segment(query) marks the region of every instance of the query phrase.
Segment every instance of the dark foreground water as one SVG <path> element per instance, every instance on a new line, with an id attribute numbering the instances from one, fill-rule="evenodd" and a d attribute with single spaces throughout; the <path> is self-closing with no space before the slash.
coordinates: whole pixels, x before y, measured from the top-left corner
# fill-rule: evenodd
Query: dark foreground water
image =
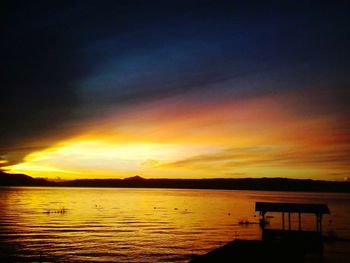
<path id="1" fill-rule="evenodd" d="M 163 262 L 186 262 L 196 255 L 205 253 L 236 238 L 247 239 L 259 239 L 261 234 L 258 224 L 240 225 L 239 220 L 258 222 L 258 216 L 254 211 L 255 201 L 327 203 L 331 211 L 331 216 L 326 216 L 323 221 L 325 234 L 329 231 L 334 231 L 338 236 L 350 239 L 350 195 L 330 193 L 294 193 L 255 191 L 191 190 L 169 189 L 131 189 L 109 188 L 57 188 L 12 187 L 0 189 L 0 261 L 23 262 Z M 327 244 L 325 248 L 325 262 L 350 262 L 350 242 L 339 242 L 332 244 Z M 304 229 L 315 229 L 314 216 L 303 216 L 302 220 Z M 279 228 L 281 225 L 280 216 L 276 213 L 269 226 Z M 297 215 L 293 215 L 292 227 L 297 227 Z"/>

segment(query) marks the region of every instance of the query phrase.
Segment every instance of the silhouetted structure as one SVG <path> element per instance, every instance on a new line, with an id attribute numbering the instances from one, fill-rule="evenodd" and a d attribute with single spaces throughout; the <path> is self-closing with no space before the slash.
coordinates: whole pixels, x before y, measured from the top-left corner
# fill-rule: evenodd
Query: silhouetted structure
<path id="1" fill-rule="evenodd" d="M 260 213 L 261 217 L 262 236 L 262 240 L 235 240 L 227 244 L 204 255 L 195 258 L 190 262 L 258 262 L 308 262 L 308 256 L 312 255 L 321 260 L 323 253 L 322 218 L 323 214 L 329 214 L 330 212 L 326 204 L 283 203 L 261 202 L 256 202 L 255 211 Z M 282 213 L 282 229 L 265 229 L 266 223 L 265 215 L 270 212 L 275 212 Z M 315 231 L 303 231 L 301 225 L 301 215 L 302 213 L 315 214 L 316 218 L 316 227 Z M 291 213 L 298 213 L 298 230 L 291 229 Z M 288 215 L 288 228 L 285 227 L 285 223 L 284 216 L 286 212 Z"/>
<path id="2" fill-rule="evenodd" d="M 262 202 L 256 202 L 255 211 L 260 213 L 261 217 L 260 221 L 263 230 L 262 233 L 262 240 L 265 242 L 276 243 L 280 243 L 297 249 L 305 254 L 311 253 L 320 256 L 324 253 L 323 252 L 322 218 L 324 214 L 329 214 L 330 212 L 327 205 L 323 204 L 286 203 Z M 270 212 L 274 212 L 281 213 L 282 229 L 269 229 L 265 228 L 265 215 Z M 316 227 L 315 231 L 302 231 L 301 214 L 314 214 L 316 221 Z M 291 226 L 291 213 L 298 213 L 298 229 L 293 230 Z M 285 214 L 288 214 L 288 228 L 285 227 Z"/>
<path id="3" fill-rule="evenodd" d="M 285 230 L 285 213 L 289 214 L 288 215 L 288 229 L 291 230 L 291 213 L 298 213 L 298 221 L 299 231 L 301 231 L 301 213 L 315 214 L 316 218 L 316 233 L 322 233 L 322 216 L 325 214 L 329 214 L 330 212 L 326 204 L 314 204 L 292 203 L 285 203 L 263 202 L 256 202 L 255 211 L 260 213 L 262 217 L 261 221 L 263 227 L 265 220 L 265 214 L 268 212 L 278 212 L 282 213 L 282 229 Z"/>

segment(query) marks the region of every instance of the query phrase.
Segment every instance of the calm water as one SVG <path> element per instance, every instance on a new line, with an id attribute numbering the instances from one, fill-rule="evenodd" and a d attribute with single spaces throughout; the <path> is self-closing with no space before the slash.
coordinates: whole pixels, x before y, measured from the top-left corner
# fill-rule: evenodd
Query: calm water
<path id="1" fill-rule="evenodd" d="M 339 237 L 350 238 L 350 195 L 329 193 L 293 193 L 250 191 L 198 190 L 159 189 L 82 188 L 45 188 L 14 187 L 0 189 L 0 259 L 19 262 L 95 262 L 101 261 L 118 262 L 186 262 L 195 255 L 202 254 L 235 238 L 254 239 L 260 238 L 260 230 L 257 224 L 243 226 L 238 224 L 239 220 L 258 221 L 258 216 L 254 211 L 255 201 L 300 202 L 327 203 L 332 214 L 324 218 L 324 232 L 334 230 Z M 342 243 L 326 245 L 326 262 L 349 262 L 350 246 L 346 241 Z M 302 217 L 305 229 L 314 228 L 314 216 Z M 271 219 L 271 227 L 280 227 L 281 223 L 279 215 Z M 292 226 L 296 227 L 294 215 Z"/>

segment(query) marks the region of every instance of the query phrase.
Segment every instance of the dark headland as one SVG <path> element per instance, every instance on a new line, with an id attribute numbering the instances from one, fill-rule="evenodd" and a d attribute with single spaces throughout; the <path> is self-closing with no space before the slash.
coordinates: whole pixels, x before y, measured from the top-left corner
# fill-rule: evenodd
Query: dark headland
<path id="1" fill-rule="evenodd" d="M 22 174 L 8 174 L 0 171 L 0 186 L 39 186 L 72 187 L 118 187 L 141 188 L 165 188 L 200 189 L 216 189 L 239 190 L 256 190 L 279 191 L 297 191 L 320 192 L 341 192 L 350 193 L 350 182 L 334 181 L 327 181 L 304 179 L 270 178 L 240 178 L 236 179 L 230 178 L 208 179 L 146 179 L 138 176 L 122 179 L 81 179 L 66 181 L 55 182 L 45 179 L 39 178 L 35 178 Z"/>

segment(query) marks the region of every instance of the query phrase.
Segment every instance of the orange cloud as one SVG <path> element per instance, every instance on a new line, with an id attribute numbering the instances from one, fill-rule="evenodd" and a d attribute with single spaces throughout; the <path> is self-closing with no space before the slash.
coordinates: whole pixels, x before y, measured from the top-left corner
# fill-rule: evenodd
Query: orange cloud
<path id="1" fill-rule="evenodd" d="M 274 95 L 237 101 L 233 98 L 206 101 L 189 98 L 182 100 L 178 98 L 170 98 L 142 104 L 111 114 L 107 117 L 86 126 L 86 130 L 79 135 L 43 151 L 30 155 L 18 166 L 7 167 L 14 172 L 24 167 L 21 171 L 33 174 L 30 168 L 37 169 L 42 165 L 44 170 L 51 171 L 56 176 L 59 171 L 67 172 L 71 171 L 71 177 L 86 177 L 87 172 L 91 177 L 122 177 L 126 175 L 140 174 L 147 177 L 223 177 L 244 175 L 245 176 L 281 176 L 332 179 L 331 173 L 348 173 L 350 169 L 349 133 L 341 120 L 342 116 L 329 114 L 323 115 L 315 115 L 303 114 L 291 107 L 297 102 L 286 101 L 285 95 Z"/>

